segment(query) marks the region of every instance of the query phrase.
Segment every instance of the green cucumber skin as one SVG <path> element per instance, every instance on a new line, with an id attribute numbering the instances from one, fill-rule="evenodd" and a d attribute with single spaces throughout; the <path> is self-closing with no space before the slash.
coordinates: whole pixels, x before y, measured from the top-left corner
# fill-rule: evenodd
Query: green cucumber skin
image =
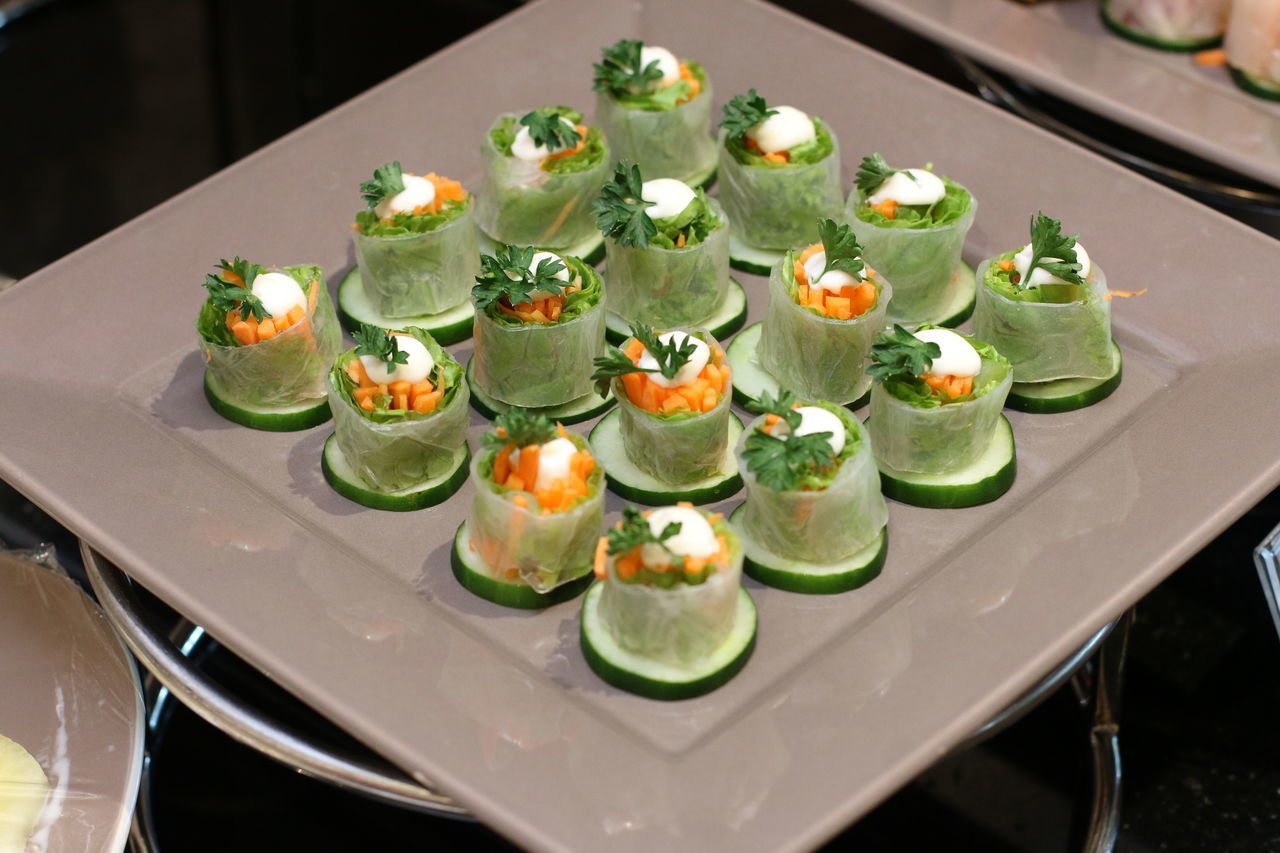
<path id="1" fill-rule="evenodd" d="M 1142 45 L 1170 52 L 1192 52 L 1219 46 L 1222 42 L 1222 38 L 1218 36 L 1202 39 L 1182 41 L 1166 41 L 1131 29 L 1114 20 L 1107 12 L 1104 3 L 1100 11 L 1100 17 L 1105 26 L 1118 36 Z"/>
<path id="2" fill-rule="evenodd" d="M 739 371 L 735 376 L 735 383 L 732 388 L 732 397 L 734 402 L 742 408 L 749 410 L 759 402 L 759 398 L 748 392 L 738 383 L 743 372 Z M 726 353 L 730 360 L 732 367 L 732 361 L 745 347 L 745 340 L 742 344 L 738 342 L 742 339 L 741 335 L 730 343 L 726 349 Z M 867 405 L 870 399 L 871 392 L 869 388 L 866 393 L 859 398 L 846 404 L 844 406 L 853 412 Z M 762 324 L 756 323 L 744 332 L 755 328 Z M 754 368 L 763 372 L 763 368 L 759 368 L 757 364 Z M 752 360 L 749 355 L 747 361 Z"/>
<path id="3" fill-rule="evenodd" d="M 837 574 L 812 575 L 775 568 L 759 562 L 744 554 L 744 573 L 765 585 L 785 591 L 803 594 L 837 594 L 861 587 L 878 577 L 881 573 L 885 564 L 888 550 L 888 526 L 881 532 L 881 545 L 873 559 L 863 566 Z M 745 503 L 731 514 L 730 521 L 734 522 L 744 508 Z"/>
<path id="4" fill-rule="evenodd" d="M 730 287 L 736 289 L 741 296 L 742 308 L 734 316 L 722 321 L 717 325 L 707 327 L 707 331 L 718 340 L 722 340 L 734 334 L 744 326 L 747 318 L 748 304 L 745 292 L 740 282 L 731 278 Z M 621 346 L 630 336 L 630 332 L 624 333 L 606 323 L 605 335 L 607 342 L 615 346 Z M 719 319 L 713 316 L 712 320 Z M 611 318 L 617 316 L 610 314 Z"/>
<path id="5" fill-rule="evenodd" d="M 339 283 L 336 304 L 340 323 L 347 332 L 354 334 L 363 324 L 372 320 L 374 325 L 382 325 L 391 329 L 415 326 L 427 330 L 442 347 L 463 341 L 472 337 L 474 325 L 473 314 L 463 319 L 441 326 L 436 325 L 432 320 L 433 315 L 398 318 L 358 318 L 348 312 L 342 297 L 344 289 L 356 287 L 354 274 L 359 268 L 352 268 Z"/>
<path id="6" fill-rule="evenodd" d="M 972 507 L 997 500 L 1011 488 L 1016 478 L 1016 456 L 997 473 L 976 483 L 950 487 L 944 492 L 936 490 L 925 496 L 915 490 L 914 485 L 897 480 L 881 471 L 882 492 L 885 496 L 903 503 L 926 508 L 950 509 Z"/>
<path id="7" fill-rule="evenodd" d="M 596 436 L 601 429 L 613 429 L 614 420 L 620 419 L 620 415 L 615 414 L 602 420 L 594 426 L 588 436 L 593 453 L 604 469 L 607 488 L 616 495 L 628 501 L 648 506 L 667 506 L 684 501 L 700 506 L 729 498 L 742 489 L 744 484 L 740 473 L 736 469 L 724 478 L 708 486 L 682 490 L 677 485 L 661 492 L 632 485 L 610 474 L 609 453 L 601 453 Z M 730 416 L 730 429 L 733 430 L 733 420 L 737 421 L 738 433 L 731 432 L 730 447 L 736 446 L 737 436 L 741 434 L 742 424 L 735 414 Z"/>
<path id="8" fill-rule="evenodd" d="M 470 452 L 469 448 L 459 464 L 446 480 L 440 482 L 437 486 L 407 495 L 391 495 L 375 491 L 367 486 L 351 482 L 334 471 L 329 460 L 330 444 L 336 442 L 335 435 L 331 435 L 326 441 L 321 458 L 321 466 L 324 479 L 335 492 L 354 503 L 376 510 L 404 512 L 424 509 L 444 502 L 459 490 L 466 481 L 469 470 Z"/>
<path id="9" fill-rule="evenodd" d="M 1274 88 L 1260 83 L 1252 76 L 1233 66 L 1229 68 L 1231 76 L 1238 87 L 1252 95 L 1272 101 L 1280 101 L 1280 88 Z"/>
<path id="10" fill-rule="evenodd" d="M 585 617 L 580 619 L 580 644 L 585 659 L 591 670 L 605 682 L 621 690 L 659 701 L 679 701 L 698 697 L 714 691 L 728 682 L 742 670 L 752 655 L 758 638 L 758 621 L 750 639 L 734 660 L 718 670 L 703 677 L 686 682 L 673 682 L 657 681 L 616 665 L 602 656 L 591 643 Z M 600 594 L 600 590 L 594 587 L 588 594 L 588 600 Z M 588 602 L 584 602 L 583 611 L 588 606 Z"/>
<path id="11" fill-rule="evenodd" d="M 948 318 L 939 321 L 936 325 L 948 328 L 954 328 L 971 318 L 976 306 L 976 290 L 967 305 L 962 310 Z"/>
<path id="12" fill-rule="evenodd" d="M 505 583 L 480 574 L 466 565 L 460 550 L 463 546 L 460 536 L 465 528 L 465 521 L 455 534 L 451 555 L 451 568 L 454 576 L 461 586 L 477 596 L 496 604 L 515 609 L 540 610 L 575 598 L 588 588 L 594 579 L 592 572 L 561 585 L 547 593 L 539 593 L 528 586 L 521 584 Z"/>
<path id="13" fill-rule="evenodd" d="M 1006 401 L 1006 408 L 1033 414 L 1057 414 L 1077 410 L 1091 406 L 1107 398 L 1117 390 L 1122 380 L 1122 369 L 1090 391 L 1061 398 L 1049 398 L 1021 395 L 1017 393 L 1018 383 L 1014 384 Z"/>
<path id="14" fill-rule="evenodd" d="M 307 409 L 282 412 L 256 412 L 244 409 L 222 399 L 212 387 L 207 370 L 203 382 L 204 394 L 212 409 L 220 416 L 234 423 L 257 430 L 273 432 L 291 432 L 305 430 L 329 421 L 332 415 L 326 398 L 315 406 Z"/>
<path id="15" fill-rule="evenodd" d="M 611 409 L 617 401 L 611 396 L 598 405 L 581 411 L 554 416 L 554 420 L 564 425 L 573 425 L 593 418 Z M 501 413 L 482 401 L 472 384 L 471 389 L 470 402 L 473 409 L 488 420 L 493 420 Z M 537 411 L 532 408 L 526 411 Z"/>

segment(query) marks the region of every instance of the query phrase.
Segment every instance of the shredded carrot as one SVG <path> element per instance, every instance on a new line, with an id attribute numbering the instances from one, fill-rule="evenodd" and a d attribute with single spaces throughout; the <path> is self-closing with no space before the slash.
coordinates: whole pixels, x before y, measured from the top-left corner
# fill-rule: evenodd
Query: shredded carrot
<path id="1" fill-rule="evenodd" d="M 940 376 L 926 373 L 920 376 L 931 388 L 942 391 L 952 398 L 963 396 L 972 392 L 973 382 L 973 377 L 960 377 L 952 375 Z"/>
<path id="2" fill-rule="evenodd" d="M 685 63 L 679 63 L 679 75 L 680 79 L 688 83 L 690 87 L 690 94 L 685 98 L 680 99 L 677 104 L 684 103 L 693 99 L 701 92 L 701 84 Z"/>
<path id="3" fill-rule="evenodd" d="M 361 360 L 356 358 L 346 366 L 347 376 L 358 385 L 352 394 L 362 408 L 373 411 L 377 406 L 372 402 L 374 395 L 389 397 L 390 401 L 383 409 L 406 410 L 426 414 L 435 411 L 443 396 L 443 368 L 437 368 L 437 379 L 439 386 L 428 379 L 415 382 L 399 380 L 383 386 L 373 382 L 368 375 Z"/>
<path id="4" fill-rule="evenodd" d="M 1228 59 L 1224 48 L 1214 48 L 1195 53 L 1193 57 L 1194 61 L 1197 65 L 1204 66 L 1218 67 L 1227 65 Z"/>
<path id="5" fill-rule="evenodd" d="M 1123 298 L 1129 298 L 1143 295 L 1148 292 L 1148 288 L 1144 288 L 1138 291 L 1110 290 L 1103 298 L 1109 301 L 1116 296 Z"/>
<path id="6" fill-rule="evenodd" d="M 998 262 L 997 265 L 1001 270 L 1008 271 L 1014 270 L 1016 265 L 1012 260 L 1006 259 Z"/>
<path id="7" fill-rule="evenodd" d="M 759 154 L 767 161 L 781 163 L 788 163 L 790 158 L 790 151 L 784 151 L 765 153 L 760 148 L 757 142 L 749 137 L 744 137 L 744 143 L 747 148 Z"/>
<path id="8" fill-rule="evenodd" d="M 886 218 L 892 220 L 896 218 L 896 211 L 900 203 L 893 199 L 888 199 L 878 204 L 870 205 L 871 209 L 876 211 Z"/>
<path id="9" fill-rule="evenodd" d="M 594 572 L 596 577 L 602 579 L 607 578 L 607 555 L 608 541 L 607 537 L 601 537 L 597 543 L 594 559 Z"/>

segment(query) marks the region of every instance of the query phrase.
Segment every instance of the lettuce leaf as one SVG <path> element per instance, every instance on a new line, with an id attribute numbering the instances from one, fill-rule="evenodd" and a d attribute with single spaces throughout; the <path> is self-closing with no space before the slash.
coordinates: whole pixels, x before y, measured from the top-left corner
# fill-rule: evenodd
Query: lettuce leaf
<path id="1" fill-rule="evenodd" d="M 470 208 L 471 196 L 460 201 L 450 200 L 443 203 L 439 212 L 434 214 L 429 213 L 417 214 L 410 211 L 400 213 L 390 217 L 390 223 L 384 223 L 372 209 L 361 210 L 356 214 L 355 222 L 361 233 L 372 237 L 397 237 L 431 232 L 463 215 Z"/>
<path id="2" fill-rule="evenodd" d="M 895 218 L 889 219 L 866 203 L 865 198 L 859 194 L 859 199 L 852 212 L 859 219 L 880 228 L 920 229 L 941 227 L 959 221 L 968 211 L 972 203 L 972 196 L 966 189 L 945 176 L 940 176 L 946 188 L 944 197 L 931 205 L 899 205 L 895 212 Z"/>

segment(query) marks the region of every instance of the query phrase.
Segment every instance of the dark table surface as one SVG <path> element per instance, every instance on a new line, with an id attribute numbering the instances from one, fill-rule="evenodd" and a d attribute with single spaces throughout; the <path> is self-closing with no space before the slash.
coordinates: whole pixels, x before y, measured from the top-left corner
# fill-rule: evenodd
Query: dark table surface
<path id="1" fill-rule="evenodd" d="M 0 141 L 0 275 L 25 276 L 514 7 L 513 3 L 485 0 L 356 4 L 319 0 L 56 0 L 0 29 L 0 89 L 5 119 Z M 1125 695 L 1122 743 L 1126 783 L 1119 851 L 1280 851 L 1280 648 L 1251 563 L 1251 549 L 1280 519 L 1280 492 L 1272 494 L 1145 599 L 1137 609 Z M 504 849 L 505 842 L 477 825 L 434 819 L 379 805 L 310 781 L 233 743 L 180 707 L 173 712 L 155 755 L 153 795 L 160 840 L 165 851 Z M 1065 690 L 1006 733 L 937 765 L 833 842 L 869 850 L 1065 851 L 1072 849 L 1088 784 L 1083 721 Z M 790 0 L 780 4 L 959 86 L 969 86 L 945 53 L 852 4 Z M 18 548 L 52 540 L 67 563 L 77 563 L 73 536 L 0 482 L 0 540 Z M 214 647 L 204 666 L 247 697 L 301 720 L 307 713 L 228 653 Z"/>

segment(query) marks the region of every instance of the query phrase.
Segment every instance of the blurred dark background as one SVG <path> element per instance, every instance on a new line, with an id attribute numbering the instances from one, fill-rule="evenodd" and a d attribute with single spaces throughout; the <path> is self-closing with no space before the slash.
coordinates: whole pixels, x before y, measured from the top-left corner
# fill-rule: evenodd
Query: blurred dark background
<path id="1" fill-rule="evenodd" d="M 327 0 L 55 0 L 45 3 L 0 0 L 0 273 L 22 278 L 517 6 L 504 0 L 344 3 Z M 1280 496 L 1273 494 L 1147 598 L 1137 610 L 1124 709 L 1125 806 L 1119 851 L 1280 851 L 1280 649 L 1250 562 L 1250 550 L 1280 518 Z M 190 713 L 177 709 L 155 753 L 153 794 L 159 838 L 165 851 L 504 849 L 505 843 L 479 826 L 436 820 L 372 803 L 305 779 L 229 741 Z M 856 845 L 864 850 L 1065 851 L 1073 849 L 1088 784 L 1083 721 L 1066 690 L 1003 735 L 939 765 L 832 843 L 833 849 Z M 944 52 L 847 2 L 782 0 L 778 3 L 967 90 L 972 88 Z M 0 482 L 0 538 L 17 547 L 49 539 L 74 563 L 74 538 Z M 213 648 L 205 665 L 238 690 L 286 715 L 306 716 L 227 652 Z M 1141 147 L 1148 142 L 1127 134 L 1126 144 Z"/>

